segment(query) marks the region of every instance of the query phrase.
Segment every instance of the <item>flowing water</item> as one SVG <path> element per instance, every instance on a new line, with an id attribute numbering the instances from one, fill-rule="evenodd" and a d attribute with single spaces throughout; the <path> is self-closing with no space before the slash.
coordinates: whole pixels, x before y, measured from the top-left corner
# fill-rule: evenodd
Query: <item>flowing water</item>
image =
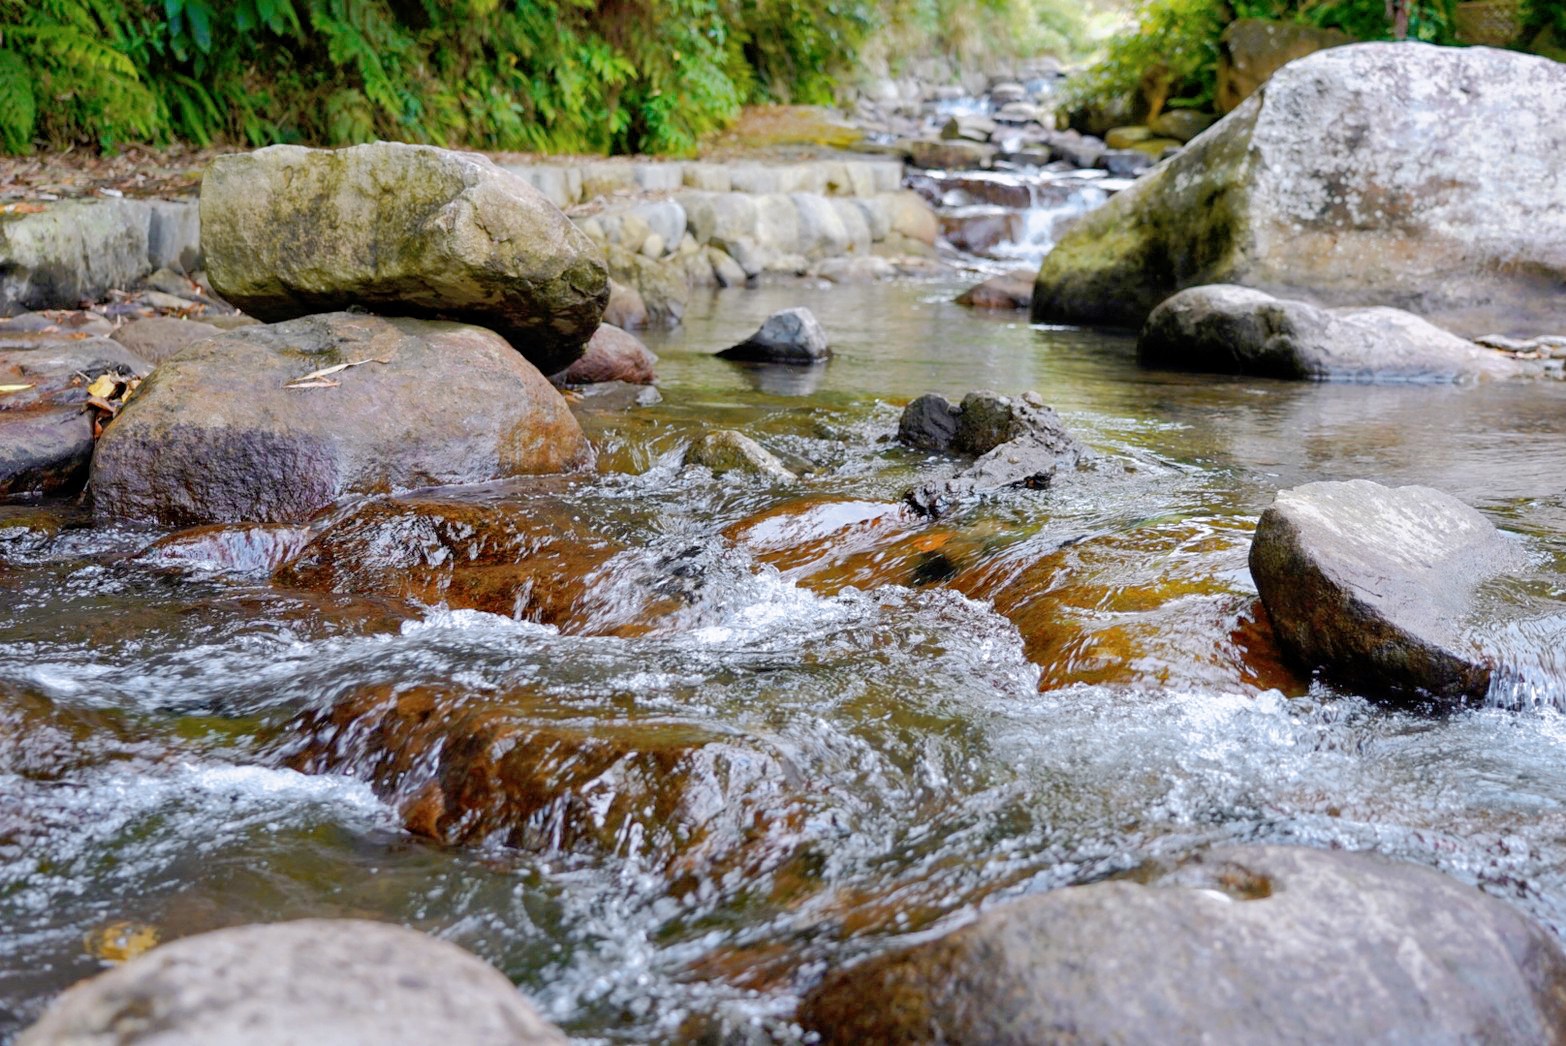
<path id="1" fill-rule="evenodd" d="M 90 527 L 75 509 L 0 507 L 0 1038 L 26 1024 L 58 990 L 140 944 L 245 922 L 324 914 L 396 920 L 462 944 L 495 963 L 575 1036 L 606 1041 L 791 1041 L 793 1005 L 826 967 L 948 928 L 1001 897 L 1098 879 L 1219 842 L 1264 840 L 1372 850 L 1436 867 L 1566 929 L 1566 721 L 1556 703 L 1566 566 L 1566 387 L 1557 382 L 1482 388 L 1313 386 L 1138 371 L 1127 338 L 1034 326 L 949 305 L 954 286 L 909 284 L 723 291 L 694 304 L 682 330 L 649 338 L 661 356 L 662 404 L 582 415 L 601 453 L 596 477 L 473 493 L 478 502 L 550 513 L 602 541 L 575 603 L 576 616 L 555 626 L 484 612 L 270 584 L 262 574 L 137 554 L 156 534 Z M 1245 566 L 1250 530 L 1277 488 L 1352 477 L 1437 486 L 1489 513 L 1527 551 L 1528 572 L 1488 589 L 1469 628 L 1510 667 L 1492 705 L 1445 716 L 1382 707 L 1290 672 L 1277 657 Z M 947 464 L 894 443 L 899 404 L 929 390 L 956 396 L 974 388 L 1041 392 L 1099 455 L 1093 467 L 1045 492 L 1020 492 L 930 524 L 897 507 L 904 490 Z M 837 358 L 816 372 L 748 368 L 709 358 L 777 307 L 808 304 L 835 338 Z M 505 771 L 472 786 L 502 788 L 526 809 L 513 823 L 466 820 L 433 831 L 408 793 L 442 762 L 488 752 Z M 745 430 L 806 475 L 792 490 L 678 467 L 690 437 L 715 426 Z"/>

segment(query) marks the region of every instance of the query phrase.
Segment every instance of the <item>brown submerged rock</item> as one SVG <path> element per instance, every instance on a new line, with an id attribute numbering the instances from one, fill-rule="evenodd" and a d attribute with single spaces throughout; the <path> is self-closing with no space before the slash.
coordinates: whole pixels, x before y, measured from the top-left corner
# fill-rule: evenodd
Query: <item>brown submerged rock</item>
<path id="1" fill-rule="evenodd" d="M 334 313 L 271 325 L 245 327 L 194 345 L 160 365 L 105 433 L 94 457 L 91 485 L 99 515 L 184 525 L 217 522 L 299 522 L 343 496 L 447 484 L 472 483 L 575 468 L 590 460 L 591 449 L 558 391 L 499 336 L 479 328 L 449 323 Z M 316 387 L 285 387 L 317 371 L 344 364 L 357 364 L 322 378 Z"/>
<path id="2" fill-rule="evenodd" d="M 955 299 L 956 303 L 982 309 L 1001 310 L 1027 310 L 1031 304 L 1035 274 L 1032 270 L 1022 269 L 1002 274 L 988 279 L 963 292 Z"/>
<path id="3" fill-rule="evenodd" d="M 239 310 L 268 322 L 350 307 L 473 323 L 496 331 L 547 375 L 572 363 L 599 323 L 610 293 L 604 258 L 590 240 L 529 183 L 478 155 L 388 141 L 322 151 L 284 144 L 220 157 L 209 166 L 201 186 L 201 233 L 212 287 Z"/>
<path id="4" fill-rule="evenodd" d="M 1283 650 L 1305 670 L 1321 669 L 1336 678 L 1391 695 L 1431 696 L 1451 701 L 1482 700 L 1488 691 L 1493 665 L 1483 651 L 1459 632 L 1478 584 L 1517 565 L 1518 554 L 1483 515 L 1444 492 L 1417 486 L 1390 488 L 1364 480 L 1313 483 L 1280 492 L 1259 521 L 1249 555 L 1250 569 Z"/>
<path id="5" fill-rule="evenodd" d="M 755 871 L 787 858 L 804 812 L 798 798 L 805 788 L 798 770 L 783 756 L 746 737 L 688 722 L 561 717 L 558 700 L 531 692 L 467 693 L 427 686 L 401 690 L 380 685 L 362 690 L 331 709 L 303 717 L 298 724 L 306 740 L 292 765 L 307 772 L 350 773 L 369 782 L 384 799 L 398 807 L 408 831 L 453 845 L 491 840 L 537 852 L 614 853 L 643 860 L 674 877 L 703 876 L 721 865 Z"/>
<path id="6" fill-rule="evenodd" d="M 590 530 L 580 519 L 577 509 L 547 498 L 495 503 L 434 495 L 370 501 L 327 527 L 275 575 L 278 582 L 307 589 L 380 596 L 457 609 L 473 609 L 560 627 L 566 631 L 604 633 L 637 630 L 671 606 L 651 583 L 640 590 L 641 599 L 615 603 L 595 598 L 594 575 L 625 546 Z M 617 591 L 624 592 L 633 579 L 624 578 Z"/>
<path id="7" fill-rule="evenodd" d="M 1219 848 L 1140 883 L 1119 881 L 1067 888 L 998 905 L 968 925 L 943 937 L 830 973 L 800 1006 L 800 1022 L 825 1043 L 938 1043 L 1001 1046 L 1080 1043 L 1559 1042 L 1566 1038 L 1566 958 L 1549 932 L 1501 901 L 1424 867 L 1364 855 L 1275 846 Z"/>
<path id="8" fill-rule="evenodd" d="M 106 1046 L 155 1041 L 166 1046 L 313 1041 L 348 1046 L 416 1046 L 439 1041 L 486 1046 L 566 1046 L 566 1036 L 542 1017 L 502 974 L 475 956 L 454 945 L 402 927 L 356 919 L 308 920 L 228 928 L 177 940 L 77 985 L 55 1000 L 41 1020 L 18 1039 L 24 1046 L 60 1046 L 91 1043 Z"/>

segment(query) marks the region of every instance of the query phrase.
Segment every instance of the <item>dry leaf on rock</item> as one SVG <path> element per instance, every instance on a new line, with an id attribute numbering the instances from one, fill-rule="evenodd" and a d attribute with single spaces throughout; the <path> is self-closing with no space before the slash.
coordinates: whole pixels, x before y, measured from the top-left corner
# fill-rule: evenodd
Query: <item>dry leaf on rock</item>
<path id="1" fill-rule="evenodd" d="M 392 362 L 389 358 L 372 358 L 335 365 L 315 371 L 285 383 L 284 388 L 314 388 L 337 387 L 342 383 L 338 381 L 326 380 L 331 375 L 353 367 L 357 367 L 371 362 L 385 364 Z"/>

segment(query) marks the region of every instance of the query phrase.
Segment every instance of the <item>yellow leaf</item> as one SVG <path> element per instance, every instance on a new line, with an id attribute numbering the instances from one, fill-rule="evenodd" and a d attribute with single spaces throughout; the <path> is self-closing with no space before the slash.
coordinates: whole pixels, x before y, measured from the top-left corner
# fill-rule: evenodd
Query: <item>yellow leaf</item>
<path id="1" fill-rule="evenodd" d="M 105 372 L 89 385 L 87 391 L 90 396 L 105 399 L 111 399 L 117 388 L 119 381 Z"/>
<path id="2" fill-rule="evenodd" d="M 128 961 L 150 950 L 158 944 L 159 936 L 156 927 L 128 921 L 117 921 L 99 928 L 84 935 L 84 947 L 88 954 L 105 961 L 119 963 Z"/>
<path id="3" fill-rule="evenodd" d="M 330 375 L 372 362 L 386 364 L 392 361 L 388 358 L 371 358 L 337 365 L 314 371 L 285 383 L 284 388 L 304 388 L 337 387 L 341 382 L 324 380 Z"/>
<path id="4" fill-rule="evenodd" d="M 0 394 L 20 392 L 34 387 L 34 384 L 6 384 L 0 386 Z"/>

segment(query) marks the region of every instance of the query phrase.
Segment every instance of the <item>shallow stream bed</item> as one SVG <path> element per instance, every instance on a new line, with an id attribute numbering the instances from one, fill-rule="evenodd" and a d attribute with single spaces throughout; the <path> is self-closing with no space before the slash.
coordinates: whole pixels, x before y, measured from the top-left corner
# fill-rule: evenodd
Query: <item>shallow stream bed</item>
<path id="1" fill-rule="evenodd" d="M 1470 388 L 1315 386 L 1138 371 L 1129 338 L 1039 327 L 950 305 L 956 286 L 909 284 L 723 291 L 693 304 L 682 329 L 646 339 L 661 356 L 661 405 L 582 414 L 601 456 L 598 476 L 483 493 L 482 497 L 564 511 L 622 549 L 587 580 L 586 628 L 556 628 L 481 612 L 290 589 L 253 576 L 137 558 L 156 533 L 91 527 L 79 510 L 0 506 L 0 1040 L 27 1024 L 56 991 L 146 943 L 238 923 L 317 915 L 387 918 L 448 938 L 493 961 L 573 1035 L 608 1041 L 790 1041 L 796 1000 L 828 967 L 955 924 L 1002 896 L 1100 879 L 1223 841 L 1277 841 L 1378 851 L 1445 870 L 1566 931 L 1566 718 L 1559 708 L 1566 567 L 1566 385 L 1556 382 Z M 1314 479 L 1430 484 L 1482 509 L 1528 550 L 1529 573 L 1488 590 L 1469 627 L 1516 671 L 1493 705 L 1443 717 L 1386 708 L 1298 676 L 1279 662 L 1245 565 L 1251 529 L 1276 490 Z M 524 828 L 445 845 L 405 832 L 410 813 L 374 789 L 375 752 L 353 720 L 321 721 L 366 694 L 422 691 L 450 721 L 481 712 L 544 748 L 526 785 L 544 796 Z M 898 408 L 917 394 L 1037 390 L 1100 456 L 1052 491 L 1023 491 L 929 524 L 898 506 L 904 490 L 950 463 L 896 446 Z M 709 358 L 779 307 L 808 304 L 833 337 L 837 358 L 816 372 L 748 368 Z M 739 428 L 805 474 L 792 489 L 679 467 L 684 445 L 708 428 Z M 667 598 L 635 610 L 649 576 Z M 594 618 L 631 624 L 590 635 Z"/>

